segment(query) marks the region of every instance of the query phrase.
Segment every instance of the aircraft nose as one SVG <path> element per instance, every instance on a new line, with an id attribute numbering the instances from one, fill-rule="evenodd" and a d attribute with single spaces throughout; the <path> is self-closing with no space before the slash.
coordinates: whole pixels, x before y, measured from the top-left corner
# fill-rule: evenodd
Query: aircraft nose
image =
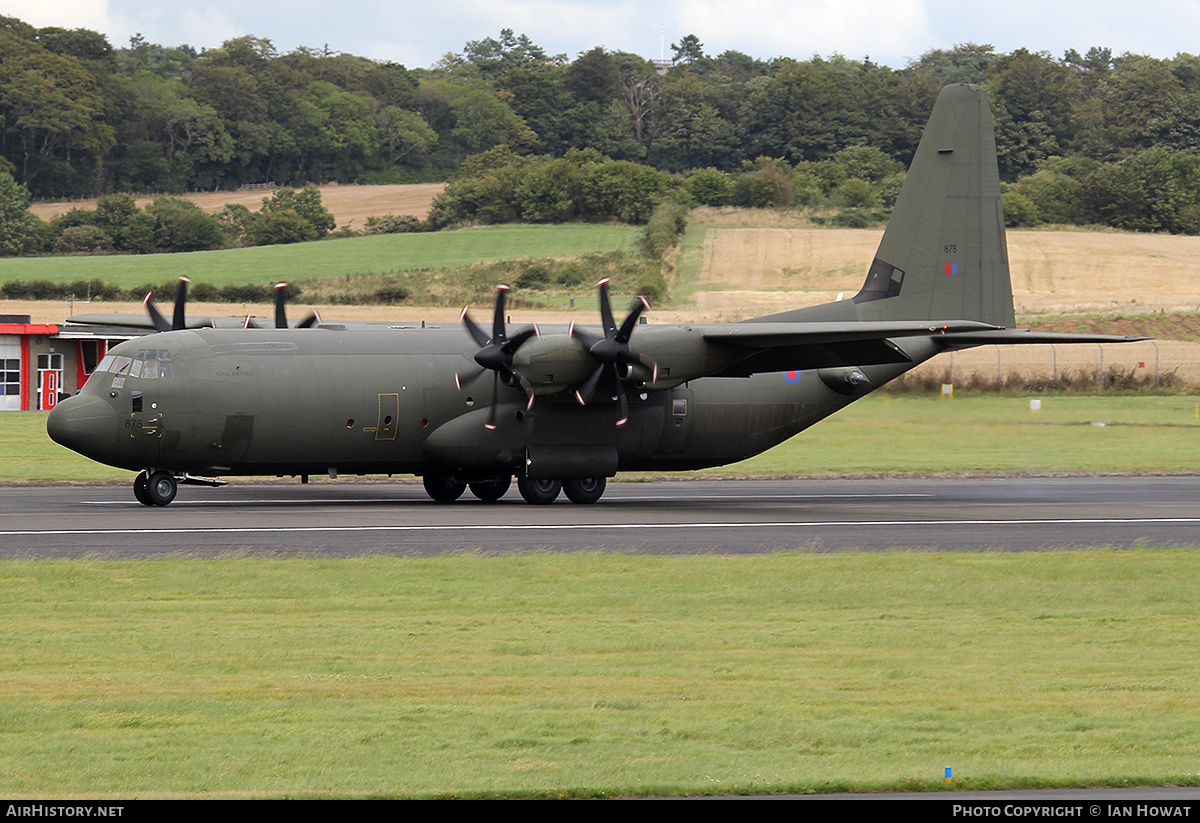
<path id="1" fill-rule="evenodd" d="M 93 394 L 81 394 L 61 400 L 50 413 L 47 420 L 47 431 L 52 440 L 79 453 L 90 456 L 102 450 L 114 440 L 113 410 L 104 399 Z"/>

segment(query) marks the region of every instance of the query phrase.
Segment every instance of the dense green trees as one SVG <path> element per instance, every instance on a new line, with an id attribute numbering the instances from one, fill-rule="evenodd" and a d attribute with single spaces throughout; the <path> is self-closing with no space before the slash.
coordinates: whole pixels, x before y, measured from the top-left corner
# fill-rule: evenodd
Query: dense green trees
<path id="1" fill-rule="evenodd" d="M 0 256 L 17 256 L 41 251 L 45 241 L 46 229 L 40 220 L 29 211 L 30 197 L 28 189 L 15 181 L 10 173 L 0 169 Z"/>
<path id="2" fill-rule="evenodd" d="M 973 42 L 928 52 L 899 69 L 836 56 L 764 61 L 734 51 L 711 56 L 693 34 L 672 43 L 675 61 L 662 69 L 640 56 L 596 48 L 575 56 L 553 55 L 514 31 L 467 43 L 463 50 L 424 70 L 306 47 L 281 55 L 269 40 L 247 34 L 205 51 L 152 44 L 136 35 L 124 49 L 85 29 L 40 28 L 0 16 L 0 167 L 36 198 L 230 188 L 250 183 L 392 182 L 450 178 L 467 164 L 438 221 L 465 220 L 469 203 L 478 204 L 478 220 L 649 219 L 641 189 L 662 187 L 660 174 L 676 174 L 697 202 L 790 205 L 830 202 L 858 208 L 889 208 L 939 89 L 948 82 L 977 82 L 988 90 L 996 117 L 999 161 L 1015 223 L 1089 220 L 1129 228 L 1193 231 L 1190 158 L 1200 155 L 1200 57 L 1154 58 L 1095 48 L 1058 57 L 1021 49 L 1005 55 Z M 163 247 L 164 221 L 148 211 L 121 231 L 87 220 L 53 230 L 50 242 L 134 252 Z M 247 215 L 228 211 L 219 221 L 224 234 L 248 242 L 327 233 L 311 220 L 298 222 L 284 209 L 269 210 L 255 232 Z M 473 174 L 469 157 L 508 152 L 490 175 Z M 196 218 L 164 205 L 164 215 L 185 223 Z"/>

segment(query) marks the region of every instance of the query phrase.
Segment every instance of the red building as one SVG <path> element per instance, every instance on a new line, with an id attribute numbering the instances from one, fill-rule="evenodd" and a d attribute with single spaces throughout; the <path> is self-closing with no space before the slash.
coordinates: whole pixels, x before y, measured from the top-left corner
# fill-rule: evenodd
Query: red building
<path id="1" fill-rule="evenodd" d="M 0 395 L 0 411 L 49 410 L 60 396 L 77 392 L 111 345 L 141 335 L 136 331 L 111 327 L 86 325 L 33 324 L 29 315 L 0 315 L 0 375 L 3 379 Z"/>

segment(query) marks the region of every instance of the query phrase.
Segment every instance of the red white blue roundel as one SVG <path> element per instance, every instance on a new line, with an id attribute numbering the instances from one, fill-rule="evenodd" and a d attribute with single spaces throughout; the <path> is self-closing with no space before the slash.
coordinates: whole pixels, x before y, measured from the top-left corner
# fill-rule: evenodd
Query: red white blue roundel
<path id="1" fill-rule="evenodd" d="M 789 384 L 794 385 L 798 384 L 800 381 L 800 377 L 801 373 L 798 371 L 784 371 L 783 375 L 785 379 Z"/>

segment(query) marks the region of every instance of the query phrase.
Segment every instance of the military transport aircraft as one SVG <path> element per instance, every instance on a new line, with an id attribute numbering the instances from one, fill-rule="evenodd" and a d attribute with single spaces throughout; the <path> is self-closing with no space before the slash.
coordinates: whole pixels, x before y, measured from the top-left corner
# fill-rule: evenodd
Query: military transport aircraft
<path id="1" fill-rule="evenodd" d="M 938 353 L 987 344 L 1117 342 L 1132 339 L 1099 335 L 1051 335 L 1013 329 L 1013 306 L 992 120 L 985 94 L 978 86 L 954 85 L 941 91 L 863 288 L 851 299 L 729 324 L 656 325 L 639 322 L 648 304 L 639 299 L 618 326 L 604 281 L 599 285 L 600 327 L 509 330 L 504 317 L 506 285 L 498 289 L 490 332 L 462 314 L 463 329 L 322 323 L 316 317 L 291 327 L 280 307 L 274 328 L 191 328 L 184 313 L 182 287 L 171 323 L 149 304 L 157 332 L 112 348 L 78 395 L 62 400 L 48 416 L 52 439 L 99 462 L 135 471 L 134 496 L 146 506 L 165 506 L 175 498 L 179 482 L 216 485 L 235 475 L 408 474 L 420 475 L 431 499 L 456 501 L 468 487 L 479 500 L 493 501 L 506 494 L 514 477 L 525 501 L 546 505 L 564 492 L 573 503 L 595 503 L 618 470 L 686 471 L 742 460 L 782 442 Z"/>

